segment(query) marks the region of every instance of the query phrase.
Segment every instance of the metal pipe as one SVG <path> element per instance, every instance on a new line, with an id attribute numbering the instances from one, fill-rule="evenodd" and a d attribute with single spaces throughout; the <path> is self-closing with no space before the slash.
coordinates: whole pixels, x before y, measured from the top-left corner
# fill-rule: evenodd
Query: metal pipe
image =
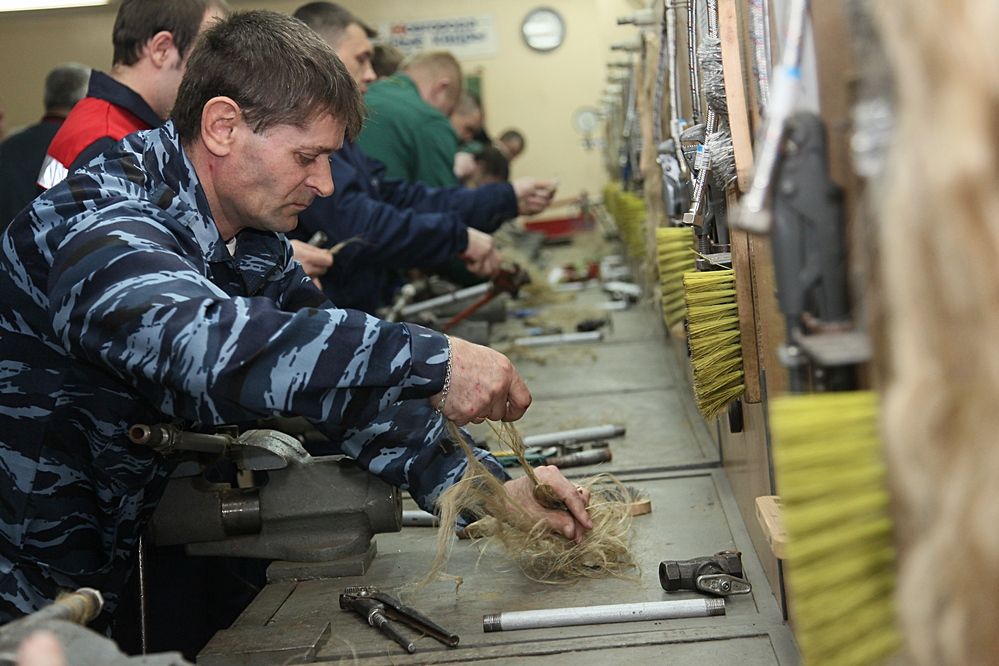
<path id="1" fill-rule="evenodd" d="M 98 616 L 104 605 L 103 595 L 96 589 L 84 587 L 62 595 L 52 603 L 28 615 L 25 619 L 38 624 L 54 620 L 62 620 L 85 626 Z"/>
<path id="2" fill-rule="evenodd" d="M 402 510 L 402 526 L 435 527 L 439 525 L 439 519 L 435 514 L 422 510 Z"/>
<path id="3" fill-rule="evenodd" d="M 696 124 L 700 122 L 701 111 L 700 100 L 701 95 L 696 53 L 697 45 L 696 29 L 697 25 L 697 12 L 695 3 L 692 1 L 687 3 L 687 30 L 688 52 L 688 63 L 692 105 L 692 123 Z"/>
<path id="4" fill-rule="evenodd" d="M 602 440 L 626 435 L 626 427 L 622 425 L 612 424 L 603 425 L 531 435 L 523 437 L 524 447 L 544 447 L 562 443 L 578 443 Z"/>
<path id="5" fill-rule="evenodd" d="M 602 341 L 603 337 L 602 331 L 591 331 L 589 332 L 582 332 L 536 336 L 516 338 L 513 343 L 518 346 L 529 347 L 592 342 Z"/>
<path id="6" fill-rule="evenodd" d="M 700 617 L 725 614 L 725 599 L 695 599 L 579 607 L 507 612 L 486 615 L 482 618 L 484 632 L 490 632 L 583 625 Z"/>
<path id="7" fill-rule="evenodd" d="M 561 469 L 580 466 L 592 465 L 611 461 L 613 457 L 612 452 L 609 448 L 595 448 L 587 450 L 558 456 L 553 456 L 545 460 L 543 464 L 552 465 Z"/>
<path id="8" fill-rule="evenodd" d="M 480 296 L 484 294 L 490 290 L 492 286 L 491 282 L 486 282 L 418 302 L 403 307 L 399 315 L 404 318 L 419 313 L 463 300 Z"/>

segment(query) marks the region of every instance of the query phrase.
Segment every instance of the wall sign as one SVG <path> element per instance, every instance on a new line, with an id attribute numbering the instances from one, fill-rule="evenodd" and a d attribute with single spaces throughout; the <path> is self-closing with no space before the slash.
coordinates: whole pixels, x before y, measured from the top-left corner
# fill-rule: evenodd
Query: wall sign
<path id="1" fill-rule="evenodd" d="M 379 26 L 379 33 L 382 39 L 408 54 L 427 50 L 446 50 L 452 52 L 457 58 L 490 56 L 497 53 L 498 47 L 493 17 L 490 13 L 482 15 L 385 23 Z"/>

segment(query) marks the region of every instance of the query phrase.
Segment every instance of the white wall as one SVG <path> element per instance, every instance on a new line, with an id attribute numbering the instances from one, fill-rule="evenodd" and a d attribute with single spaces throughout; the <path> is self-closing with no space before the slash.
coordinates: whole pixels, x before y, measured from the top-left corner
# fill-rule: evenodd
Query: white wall
<path id="1" fill-rule="evenodd" d="M 342 0 L 342 4 L 371 25 L 401 20 L 493 14 L 498 42 L 497 55 L 462 61 L 469 70 L 481 68 L 483 77 L 483 101 L 488 113 L 487 126 L 493 133 L 513 125 L 525 132 L 529 148 L 513 165 L 513 175 L 558 176 L 561 180 L 561 194 L 572 194 L 584 189 L 596 193 L 606 180 L 598 151 L 587 152 L 580 146 L 581 138 L 572 127 L 572 113 L 581 106 L 595 104 L 605 84 L 606 63 L 611 57 L 609 45 L 634 34 L 634 27 L 616 27 L 616 16 L 630 14 L 638 2 L 623 0 L 394 0 Z M 60 62 L 74 60 L 106 70 L 111 60 L 110 34 L 115 7 L 98 8 L 0 14 L 0 105 L 7 110 L 7 127 L 35 123 L 42 113 L 42 80 L 49 69 Z M 529 10 L 541 5 L 552 7 L 562 14 L 566 23 L 567 37 L 560 49 L 542 55 L 527 48 L 520 36 L 520 25 Z M 290 13 L 305 1 L 229 0 L 235 9 L 267 8 Z"/>

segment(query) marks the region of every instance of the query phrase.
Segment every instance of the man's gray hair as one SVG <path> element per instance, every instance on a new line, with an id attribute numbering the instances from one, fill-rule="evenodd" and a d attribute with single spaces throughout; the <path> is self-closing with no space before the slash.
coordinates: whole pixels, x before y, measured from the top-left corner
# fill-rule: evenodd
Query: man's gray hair
<path id="1" fill-rule="evenodd" d="M 49 72 L 45 79 L 44 104 L 46 110 L 63 109 L 70 109 L 81 99 L 86 96 L 91 72 L 91 68 L 76 62 L 69 62 L 58 65 Z"/>

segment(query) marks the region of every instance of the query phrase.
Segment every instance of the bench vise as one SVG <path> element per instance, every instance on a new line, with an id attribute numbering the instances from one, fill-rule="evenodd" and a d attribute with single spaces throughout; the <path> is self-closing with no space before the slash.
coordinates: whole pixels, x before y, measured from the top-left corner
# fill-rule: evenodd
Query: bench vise
<path id="1" fill-rule="evenodd" d="M 401 498 L 398 490 L 359 468 L 342 456 L 311 457 L 295 437 L 275 430 L 253 430 L 207 434 L 187 432 L 168 424 L 132 426 L 128 435 L 133 442 L 151 447 L 166 455 L 180 455 L 184 458 L 176 469 L 151 520 L 148 536 L 155 545 L 184 545 L 191 555 L 235 556 L 278 560 L 267 570 L 270 581 L 364 574 L 375 553 L 374 534 L 401 530 Z M 205 469 L 223 457 L 235 465 L 237 483 L 217 483 L 206 480 Z"/>

